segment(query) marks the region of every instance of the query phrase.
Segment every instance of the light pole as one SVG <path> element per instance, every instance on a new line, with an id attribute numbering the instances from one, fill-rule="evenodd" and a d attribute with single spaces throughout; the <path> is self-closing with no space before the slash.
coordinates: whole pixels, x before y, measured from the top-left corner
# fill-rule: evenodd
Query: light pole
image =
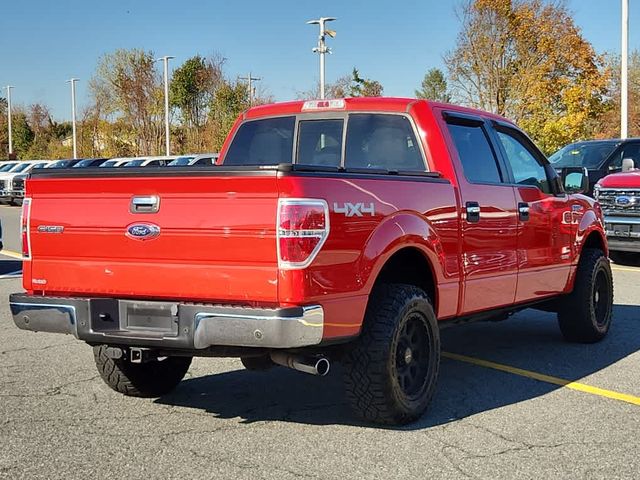
<path id="1" fill-rule="evenodd" d="M 67 79 L 66 83 L 70 83 L 71 87 L 71 98 L 72 120 L 72 130 L 73 152 L 73 158 L 76 159 L 77 157 L 77 148 L 76 125 L 76 109 L 75 96 L 76 98 L 75 91 L 75 83 L 79 80 L 76 78 L 72 78 L 68 80 Z"/>
<path id="2" fill-rule="evenodd" d="M 253 98 L 253 91 L 252 82 L 255 81 L 259 81 L 262 79 L 259 77 L 252 77 L 251 71 L 247 77 L 239 77 L 240 80 L 245 80 L 248 82 L 249 100 L 249 106 L 252 106 Z"/>
<path id="3" fill-rule="evenodd" d="M 155 61 L 163 61 L 164 65 L 164 91 L 165 113 L 165 129 L 166 151 L 166 155 L 169 156 L 170 154 L 170 138 L 169 115 L 169 90 L 168 67 L 168 61 L 176 57 L 172 56 L 163 56 Z"/>
<path id="4" fill-rule="evenodd" d="M 320 98 L 325 99 L 325 53 L 331 53 L 331 49 L 326 46 L 325 41 L 325 35 L 335 38 L 336 32 L 325 28 L 325 23 L 336 20 L 334 17 L 320 17 L 319 19 L 308 21 L 307 24 L 315 24 L 319 25 L 319 34 L 317 47 L 313 48 L 313 52 L 319 54 L 320 60 Z"/>
<path id="5" fill-rule="evenodd" d="M 7 94 L 7 106 L 8 112 L 7 110 L 8 118 L 8 140 L 9 144 L 8 149 L 8 159 L 12 159 L 13 152 L 12 137 L 12 123 L 11 100 L 11 89 L 15 87 L 9 85 L 6 86 Z"/>
<path id="6" fill-rule="evenodd" d="M 622 0 L 621 31 L 622 31 L 621 46 L 621 138 L 626 139 L 628 135 L 628 24 L 628 0 Z"/>

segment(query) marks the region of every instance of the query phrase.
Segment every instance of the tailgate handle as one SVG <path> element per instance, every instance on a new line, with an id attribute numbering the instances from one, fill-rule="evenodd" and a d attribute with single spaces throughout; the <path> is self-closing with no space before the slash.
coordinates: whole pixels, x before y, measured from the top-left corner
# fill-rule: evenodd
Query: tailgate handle
<path id="1" fill-rule="evenodd" d="M 160 200 L 159 196 L 136 196 L 131 199 L 130 212 L 133 213 L 155 213 L 159 211 Z"/>

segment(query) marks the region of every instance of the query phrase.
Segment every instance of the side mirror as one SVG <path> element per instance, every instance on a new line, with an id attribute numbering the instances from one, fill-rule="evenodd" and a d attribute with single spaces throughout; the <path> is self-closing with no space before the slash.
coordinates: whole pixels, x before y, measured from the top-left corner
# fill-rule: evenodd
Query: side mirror
<path id="1" fill-rule="evenodd" d="M 588 172 L 585 167 L 566 167 L 562 169 L 561 176 L 562 181 L 565 191 L 570 194 L 587 193 L 589 190 L 589 181 Z"/>
<path id="2" fill-rule="evenodd" d="M 635 163 L 633 159 L 629 158 L 626 158 L 622 160 L 622 172 L 627 172 L 635 169 Z"/>

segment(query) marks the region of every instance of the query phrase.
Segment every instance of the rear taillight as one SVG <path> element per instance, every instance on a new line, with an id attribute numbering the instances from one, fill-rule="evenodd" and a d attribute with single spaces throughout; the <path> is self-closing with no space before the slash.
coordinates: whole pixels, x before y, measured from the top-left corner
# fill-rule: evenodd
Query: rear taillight
<path id="1" fill-rule="evenodd" d="M 24 198 L 22 207 L 21 222 L 21 230 L 22 252 L 23 258 L 27 259 L 30 258 L 30 233 L 29 226 L 30 222 L 31 206 L 31 198 Z"/>
<path id="2" fill-rule="evenodd" d="M 322 247 L 329 233 L 329 213 L 326 201 L 317 199 L 279 199 L 277 221 L 277 239 L 279 267 L 286 269 L 299 269 L 306 268 L 314 259 Z"/>

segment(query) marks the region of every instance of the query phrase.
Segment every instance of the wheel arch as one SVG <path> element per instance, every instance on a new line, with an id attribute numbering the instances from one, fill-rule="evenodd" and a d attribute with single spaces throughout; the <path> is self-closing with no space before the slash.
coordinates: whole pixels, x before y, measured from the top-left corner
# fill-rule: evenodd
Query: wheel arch
<path id="1" fill-rule="evenodd" d="M 375 286 L 381 283 L 403 283 L 416 286 L 424 290 L 428 295 L 436 312 L 438 311 L 439 294 L 438 287 L 444 277 L 442 266 L 444 262 L 444 255 L 440 240 L 433 228 L 425 219 L 414 214 L 401 213 L 388 219 L 379 226 L 370 237 L 366 245 L 361 259 L 362 271 L 366 274 L 365 289 L 366 293 L 370 295 Z"/>

